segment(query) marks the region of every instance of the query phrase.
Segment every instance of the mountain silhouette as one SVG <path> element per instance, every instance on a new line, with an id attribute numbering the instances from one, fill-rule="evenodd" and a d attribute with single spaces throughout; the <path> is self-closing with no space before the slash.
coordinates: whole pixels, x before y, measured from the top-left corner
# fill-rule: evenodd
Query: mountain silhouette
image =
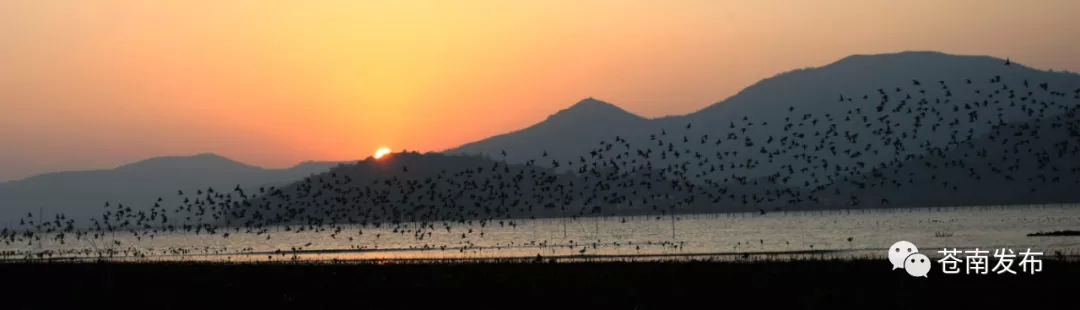
<path id="1" fill-rule="evenodd" d="M 884 199 L 895 205 L 908 206 L 945 206 L 1065 203 L 1080 202 L 1080 195 L 1075 190 L 1080 183 L 1080 121 L 1080 107 L 1075 107 L 1063 113 L 1046 119 L 1024 122 L 1002 123 L 995 126 L 990 133 L 908 161 L 894 161 L 859 177 L 832 185 L 822 192 L 842 192 L 848 194 L 833 198 L 834 204 L 843 206 L 852 204 L 848 199 L 853 196 L 858 200 L 875 202 Z"/>
<path id="2" fill-rule="evenodd" d="M 648 132 L 650 120 L 635 115 L 609 103 L 592 98 L 587 98 L 550 116 L 542 122 L 524 129 L 496 136 L 483 140 L 466 144 L 444 153 L 453 154 L 480 154 L 489 156 L 494 159 L 505 159 L 514 162 L 522 162 L 526 160 L 541 157 L 546 151 L 553 158 L 574 158 L 595 145 L 598 141 L 618 135 L 641 135 Z M 506 152 L 505 158 L 502 151 Z"/>
<path id="3" fill-rule="evenodd" d="M 732 122 L 739 122 L 745 117 L 758 128 L 748 128 L 754 138 L 780 134 L 779 126 L 761 126 L 762 123 L 782 123 L 793 107 L 795 113 L 830 114 L 836 116 L 856 104 L 877 100 L 878 90 L 888 90 L 893 94 L 897 88 L 912 90 L 913 81 L 922 81 L 922 87 L 932 95 L 949 96 L 953 102 L 969 102 L 975 100 L 968 90 L 981 86 L 988 79 L 999 76 L 1014 82 L 1029 81 L 1063 86 L 1080 85 L 1080 76 L 1069 73 L 1036 70 L 1015 62 L 1009 66 L 1003 66 L 1004 60 L 986 56 L 962 56 L 933 52 L 914 51 L 879 55 L 853 55 L 822 67 L 793 70 L 755 83 L 731 97 L 690 114 L 649 119 L 639 117 L 614 106 L 588 98 L 528 128 L 469 143 L 443 152 L 450 154 L 480 154 L 498 158 L 505 149 L 508 160 L 518 162 L 537 157 L 545 150 L 553 157 L 566 160 L 588 151 L 601 139 L 610 139 L 617 135 L 624 139 L 639 143 L 646 140 L 648 132 L 673 131 L 693 123 L 694 133 L 725 132 Z M 932 87 L 945 80 L 954 88 L 948 92 Z M 1028 116 L 1013 114 L 1004 116 L 1006 121 L 1029 120 Z M 601 103 L 608 108 L 581 108 Z M 837 128 L 861 133 L 863 128 Z M 975 126 L 977 133 L 985 132 L 985 127 Z M 973 85 L 965 84 L 965 80 L 973 80 Z"/>
<path id="4" fill-rule="evenodd" d="M 890 54 L 849 56 L 822 67 L 793 70 L 761 81 L 724 100 L 690 114 L 650 119 L 635 117 L 616 107 L 586 110 L 572 107 L 528 128 L 444 151 L 449 154 L 473 154 L 499 158 L 504 150 L 510 163 L 534 160 L 537 165 L 579 160 L 600 150 L 598 143 L 604 141 L 633 148 L 625 155 L 657 154 L 648 160 L 659 169 L 681 169 L 691 181 L 731 189 L 732 184 L 759 188 L 736 202 L 771 208 L 795 205 L 817 208 L 864 206 L 871 200 L 876 205 L 929 205 L 991 203 L 1024 203 L 1080 201 L 1080 196 L 1058 188 L 1078 185 L 1075 175 L 1080 135 L 1060 120 L 1080 102 L 1080 74 L 1038 70 L 1017 63 L 986 56 L 962 56 L 933 52 L 903 52 Z M 918 177 L 903 177 L 907 184 L 875 194 L 857 193 L 868 190 L 871 178 L 879 181 L 892 170 L 925 177 L 919 185 L 910 184 Z M 945 171 L 963 161 L 972 161 L 976 155 L 987 157 L 980 168 L 964 167 L 964 173 Z M 952 182 L 949 191 L 936 195 L 911 195 L 913 191 L 939 192 L 933 182 Z M 979 143 L 1002 142 L 1004 135 L 1012 135 L 1012 147 L 979 147 Z M 939 162 L 940 173 L 927 173 L 927 161 Z M 979 197 L 978 189 L 1011 189 Z M 799 195 L 780 198 L 774 193 L 796 189 Z M 993 171 L 993 179 L 984 171 L 981 179 L 969 169 Z M 1056 178 L 1057 186 L 1035 184 Z M 697 157 L 690 166 L 681 154 Z M 1023 133 L 1007 126 L 1027 128 Z M 718 167 L 732 172 L 716 173 Z M 1001 170 L 1000 166 L 1010 166 L 1014 170 Z M 1040 127 L 1040 135 L 1030 135 Z M 999 162 L 1006 157 L 1011 163 Z"/>
<path id="5" fill-rule="evenodd" d="M 153 159 L 105 171 L 53 174 L 0 184 L 0 202 L 23 217 L 39 207 L 77 211 L 90 216 L 103 201 L 150 205 L 157 197 L 177 197 L 176 189 L 218 187 L 218 192 L 188 194 L 180 208 L 223 223 L 261 229 L 282 223 L 388 223 L 480 220 L 484 223 L 522 217 L 652 214 L 676 212 L 714 212 L 969 205 L 978 204 L 1080 202 L 1080 151 L 1080 75 L 1039 70 L 987 56 L 959 56 L 933 52 L 907 52 L 892 54 L 850 56 L 823 67 L 794 70 L 760 81 L 727 99 L 690 114 L 650 119 L 637 116 L 604 101 L 587 98 L 527 128 L 481 140 L 439 153 L 396 153 L 379 160 L 371 158 L 351 164 L 317 163 L 270 171 L 211 155 Z M 249 185 L 246 191 L 228 191 L 238 184 Z"/>
<path id="6" fill-rule="evenodd" d="M 47 216 L 58 213 L 64 213 L 70 217 L 76 218 L 99 215 L 102 205 L 107 201 L 114 204 L 121 203 L 136 209 L 152 205 L 159 196 L 168 199 L 176 197 L 179 190 L 195 190 L 210 187 L 231 189 L 238 185 L 247 187 L 269 184 L 279 184 L 293 181 L 314 173 L 325 171 L 339 163 L 329 162 L 306 162 L 287 169 L 266 169 L 241 163 L 215 154 L 206 153 L 190 156 L 168 156 L 151 158 L 111 169 L 49 173 L 18 180 L 0 183 L 0 216 L 10 219 L 25 216 L 28 212 L 37 215 L 39 209 Z"/>
<path id="7" fill-rule="evenodd" d="M 270 226 L 284 224 L 321 225 L 333 223 L 378 224 L 400 224 L 404 222 L 423 222 L 425 226 L 437 221 L 499 222 L 519 218 L 631 215 L 665 213 L 671 209 L 659 209 L 658 205 L 686 199 L 690 194 L 657 185 L 647 191 L 605 184 L 601 181 L 617 178 L 622 182 L 636 184 L 667 183 L 648 171 L 624 172 L 610 168 L 599 168 L 583 173 L 560 172 L 555 169 L 529 164 L 510 164 L 474 155 L 449 155 L 438 153 L 403 152 L 334 167 L 329 171 L 307 177 L 287 185 L 259 190 L 260 195 L 243 203 L 242 212 L 225 205 L 206 207 L 210 210 L 230 210 L 227 216 L 214 217 L 221 225 L 263 229 Z M 198 208 L 206 203 L 193 202 L 183 205 Z M 633 200 L 648 197 L 649 202 Z M 678 211 L 688 212 L 692 209 L 685 208 Z M 707 212 L 705 207 L 696 211 Z"/>

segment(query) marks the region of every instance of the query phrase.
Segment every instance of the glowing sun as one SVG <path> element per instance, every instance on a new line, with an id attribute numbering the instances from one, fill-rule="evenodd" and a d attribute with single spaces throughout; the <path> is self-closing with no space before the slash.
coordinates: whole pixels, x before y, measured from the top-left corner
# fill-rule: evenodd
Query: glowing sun
<path id="1" fill-rule="evenodd" d="M 382 147 L 378 148 L 374 155 L 374 159 L 378 159 L 390 153 L 392 153 L 391 152 L 390 148 L 386 147 Z"/>

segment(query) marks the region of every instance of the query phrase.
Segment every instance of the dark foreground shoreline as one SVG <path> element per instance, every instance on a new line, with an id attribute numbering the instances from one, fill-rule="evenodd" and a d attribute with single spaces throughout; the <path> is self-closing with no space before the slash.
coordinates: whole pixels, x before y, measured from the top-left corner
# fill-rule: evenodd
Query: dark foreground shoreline
<path id="1" fill-rule="evenodd" d="M 928 278 L 913 278 L 901 270 L 892 270 L 885 259 L 817 260 L 738 262 L 683 262 L 458 263 L 410 264 L 347 263 L 327 264 L 297 263 L 214 263 L 171 262 L 143 263 L 0 263 L 0 291 L 5 309 L 88 307 L 96 305 L 123 308 L 216 308 L 228 306 L 311 309 L 337 305 L 359 308 L 417 308 L 427 305 L 440 305 L 451 309 L 475 307 L 522 308 L 582 308 L 667 309 L 679 306 L 698 308 L 728 308 L 744 304 L 781 304 L 815 308 L 839 304 L 864 305 L 872 309 L 932 309 L 943 303 L 994 309 L 1010 306 L 1052 305 L 1073 309 L 1079 302 L 1080 262 L 1045 259 L 1043 271 L 1034 275 L 945 275 L 935 268 Z"/>

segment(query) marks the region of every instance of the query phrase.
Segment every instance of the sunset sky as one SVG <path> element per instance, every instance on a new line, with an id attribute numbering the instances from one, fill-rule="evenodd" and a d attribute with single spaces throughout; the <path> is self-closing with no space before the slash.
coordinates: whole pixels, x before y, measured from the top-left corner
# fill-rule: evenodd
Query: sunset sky
<path id="1" fill-rule="evenodd" d="M 1038 68 L 1080 72 L 1080 1 L 875 1 L 355 1 L 197 1 L 84 1 L 0 0 L 0 182 L 52 171 L 108 168 L 148 157 L 212 152 L 247 163 L 268 167 L 287 167 L 303 160 L 341 160 L 365 158 L 384 145 L 399 150 L 438 151 L 533 124 L 585 97 L 593 96 L 647 117 L 690 113 L 722 99 L 759 80 L 792 69 L 824 65 L 849 55 L 924 50 L 1005 57 Z"/>

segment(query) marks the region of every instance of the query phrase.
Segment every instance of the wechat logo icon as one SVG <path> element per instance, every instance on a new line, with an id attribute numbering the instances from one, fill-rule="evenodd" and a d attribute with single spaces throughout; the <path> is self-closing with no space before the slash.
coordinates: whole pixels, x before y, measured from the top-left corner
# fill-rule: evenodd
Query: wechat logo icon
<path id="1" fill-rule="evenodd" d="M 894 269 L 904 269 L 910 275 L 916 277 L 926 277 L 931 268 L 931 260 L 925 255 L 920 253 L 917 247 L 912 243 L 908 241 L 898 241 L 891 246 L 888 251 L 888 258 Z"/>

